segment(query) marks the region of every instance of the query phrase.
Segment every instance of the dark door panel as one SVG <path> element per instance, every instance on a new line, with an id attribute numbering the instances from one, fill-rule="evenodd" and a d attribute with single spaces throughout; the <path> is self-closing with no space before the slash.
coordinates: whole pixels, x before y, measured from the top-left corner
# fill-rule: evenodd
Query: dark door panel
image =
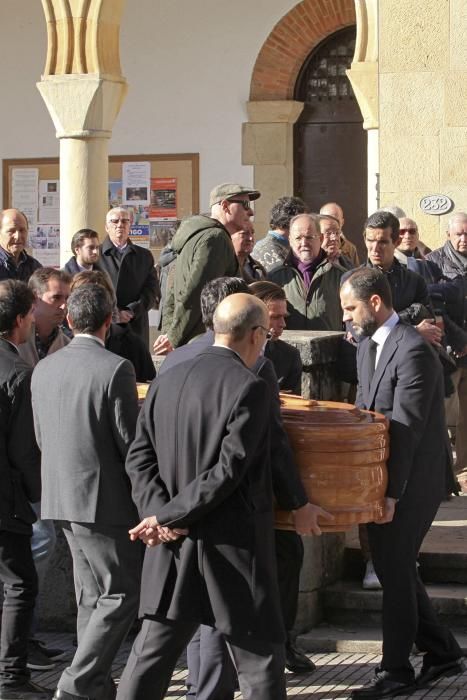
<path id="1" fill-rule="evenodd" d="M 355 27 L 351 27 L 334 34 L 317 47 L 304 64 L 296 85 L 295 99 L 305 102 L 305 107 L 295 127 L 294 139 L 295 155 L 295 194 L 303 198 L 314 212 L 327 202 L 334 201 L 343 207 L 345 219 L 344 233 L 357 246 L 361 258 L 365 259 L 366 255 L 362 239 L 363 224 L 367 216 L 367 133 L 363 128 L 363 119 L 350 83 L 345 72 L 352 62 L 355 42 Z"/>

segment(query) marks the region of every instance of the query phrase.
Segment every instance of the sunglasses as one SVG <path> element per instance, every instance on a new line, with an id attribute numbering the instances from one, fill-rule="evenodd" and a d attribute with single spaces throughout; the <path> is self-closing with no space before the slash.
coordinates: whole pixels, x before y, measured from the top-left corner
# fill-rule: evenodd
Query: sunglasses
<path id="1" fill-rule="evenodd" d="M 121 218 L 119 219 L 110 219 L 110 223 L 114 224 L 112 225 L 116 225 L 120 222 L 126 224 L 130 223 L 130 219 L 128 218 Z"/>
<path id="2" fill-rule="evenodd" d="M 251 209 L 251 202 L 248 200 L 243 200 L 229 199 L 226 201 L 233 203 L 237 203 L 242 205 L 246 212 L 247 211 Z"/>
<path id="3" fill-rule="evenodd" d="M 398 232 L 402 235 L 406 233 L 412 234 L 413 235 L 417 234 L 418 230 L 415 228 L 401 228 Z"/>

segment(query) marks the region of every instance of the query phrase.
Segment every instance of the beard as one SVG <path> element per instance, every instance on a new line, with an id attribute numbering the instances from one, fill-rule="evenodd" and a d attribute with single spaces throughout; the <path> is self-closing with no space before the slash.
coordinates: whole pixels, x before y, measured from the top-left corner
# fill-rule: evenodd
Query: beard
<path id="1" fill-rule="evenodd" d="M 378 328 L 378 324 L 376 320 L 372 315 L 368 314 L 361 322 L 360 325 L 356 326 L 352 325 L 356 336 L 360 339 L 366 337 L 371 337 Z"/>

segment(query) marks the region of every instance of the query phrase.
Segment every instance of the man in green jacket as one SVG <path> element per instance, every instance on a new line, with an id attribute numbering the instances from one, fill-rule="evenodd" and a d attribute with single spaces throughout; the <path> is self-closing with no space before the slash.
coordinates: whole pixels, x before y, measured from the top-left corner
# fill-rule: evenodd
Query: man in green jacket
<path id="1" fill-rule="evenodd" d="M 211 192 L 210 197 L 211 216 L 201 215 L 192 216 L 183 220 L 170 245 L 177 255 L 173 276 L 172 285 L 168 288 L 163 311 L 163 335 L 156 340 L 153 350 L 157 354 L 165 354 L 174 348 L 184 344 L 205 330 L 202 321 L 200 303 L 201 290 L 207 282 L 222 276 L 234 276 L 238 274 L 238 263 L 231 239 L 232 234 L 247 227 L 253 214 L 250 202 L 260 197 L 260 192 L 236 184 L 227 183 L 216 186 Z"/>
<path id="2" fill-rule="evenodd" d="M 321 246 L 323 237 L 319 227 L 319 216 L 315 214 L 299 214 L 290 221 L 290 251 L 283 264 L 270 269 L 268 278 L 283 288 L 286 294 L 289 316 L 287 320 L 287 329 L 300 330 L 342 330 L 342 313 L 339 300 L 340 279 L 347 270 L 337 260 L 330 262 Z"/>

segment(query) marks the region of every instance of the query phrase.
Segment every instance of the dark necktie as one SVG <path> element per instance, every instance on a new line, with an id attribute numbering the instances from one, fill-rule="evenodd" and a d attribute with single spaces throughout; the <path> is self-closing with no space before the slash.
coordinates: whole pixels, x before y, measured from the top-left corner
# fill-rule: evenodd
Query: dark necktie
<path id="1" fill-rule="evenodd" d="M 369 380 L 371 384 L 375 371 L 376 360 L 376 356 L 378 345 L 374 340 L 370 338 L 368 348 L 368 364 Z"/>

